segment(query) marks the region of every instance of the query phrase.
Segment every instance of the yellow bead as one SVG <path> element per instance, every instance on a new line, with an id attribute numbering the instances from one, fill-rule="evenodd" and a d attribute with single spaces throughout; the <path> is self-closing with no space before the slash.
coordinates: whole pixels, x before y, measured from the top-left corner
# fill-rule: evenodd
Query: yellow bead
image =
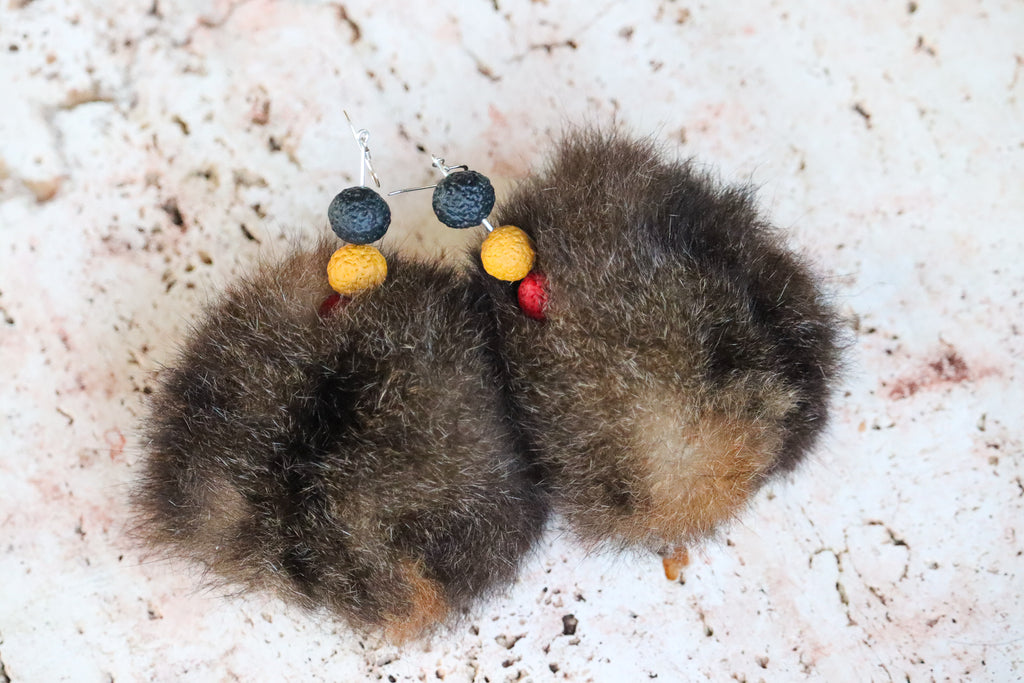
<path id="1" fill-rule="evenodd" d="M 486 272 L 497 279 L 512 282 L 523 279 L 530 271 L 535 261 L 535 253 L 529 237 L 518 227 L 507 225 L 493 230 L 484 241 L 481 247 L 481 259 Z"/>
<path id="2" fill-rule="evenodd" d="M 349 244 L 338 249 L 332 256 L 327 267 L 328 280 L 332 288 L 341 295 L 349 296 L 365 290 L 375 288 L 384 282 L 387 274 L 387 264 L 383 255 L 374 246 Z"/>

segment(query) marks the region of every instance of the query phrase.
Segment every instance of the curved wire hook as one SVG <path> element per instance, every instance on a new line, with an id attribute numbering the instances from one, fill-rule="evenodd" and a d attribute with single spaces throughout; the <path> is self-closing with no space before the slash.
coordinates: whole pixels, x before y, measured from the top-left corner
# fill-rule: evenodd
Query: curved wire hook
<path id="1" fill-rule="evenodd" d="M 468 165 L 461 165 L 449 166 L 445 165 L 445 159 L 436 156 L 431 153 L 432 166 L 437 167 L 445 178 L 454 170 L 458 169 L 468 171 L 469 169 Z M 408 188 L 392 191 L 387 196 L 392 196 L 404 193 L 436 188 L 436 184 L 434 185 L 412 188 Z"/>
<path id="2" fill-rule="evenodd" d="M 362 160 L 360 166 L 360 185 L 365 187 L 365 172 L 368 170 L 374 182 L 378 188 L 382 185 L 372 166 L 371 155 L 368 145 L 368 141 L 370 134 L 366 128 L 356 130 L 351 119 L 345 110 L 342 111 L 347 120 L 354 137 L 362 152 Z"/>

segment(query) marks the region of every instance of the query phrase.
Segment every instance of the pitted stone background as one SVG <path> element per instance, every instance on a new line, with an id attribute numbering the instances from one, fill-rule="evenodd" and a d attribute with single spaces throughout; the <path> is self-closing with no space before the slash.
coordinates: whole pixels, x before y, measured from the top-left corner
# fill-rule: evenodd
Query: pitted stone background
<path id="1" fill-rule="evenodd" d="M 716 681 L 1019 680 L 1024 674 L 1024 468 L 1021 442 L 1024 268 L 1024 7 L 1018 2 L 951 0 L 875 3 L 641 1 L 632 3 L 481 0 L 460 3 L 147 0 L 0 0 L 0 682 L 174 680 Z M 230 279 L 298 236 L 324 231 L 326 204 L 358 174 L 357 152 L 341 110 L 371 129 L 376 166 L 387 190 L 432 182 L 426 149 L 489 174 L 502 191 L 543 160 L 551 135 L 573 122 L 619 123 L 719 169 L 723 179 L 757 184 L 761 202 L 827 273 L 851 328 L 850 368 L 829 436 L 812 463 L 760 495 L 747 516 L 697 555 L 682 584 L 665 581 L 657 558 L 593 555 L 574 544 L 556 524 L 515 587 L 428 644 L 387 648 L 259 596 L 230 596 L 198 590 L 194 568 L 147 560 L 125 538 L 126 494 L 138 466 L 137 417 L 160 364 L 171 358 L 197 308 Z M 426 193 L 394 198 L 390 242 L 410 253 L 458 255 L 462 235 L 435 224 Z"/>

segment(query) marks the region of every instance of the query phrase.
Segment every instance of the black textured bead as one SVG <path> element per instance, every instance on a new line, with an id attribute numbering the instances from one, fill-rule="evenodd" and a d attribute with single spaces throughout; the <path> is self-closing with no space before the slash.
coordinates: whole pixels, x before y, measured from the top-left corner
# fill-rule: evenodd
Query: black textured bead
<path id="1" fill-rule="evenodd" d="M 458 171 L 450 174 L 438 183 L 433 194 L 432 207 L 439 220 L 446 225 L 453 228 L 466 228 L 478 225 L 490 214 L 495 202 L 495 192 L 488 178 L 475 171 Z"/>
<path id="2" fill-rule="evenodd" d="M 328 217 L 332 229 L 338 237 L 352 244 L 368 244 L 381 238 L 387 231 L 391 218 L 390 209 L 382 197 L 368 187 L 358 186 L 344 189 L 332 201 L 328 210 Z"/>

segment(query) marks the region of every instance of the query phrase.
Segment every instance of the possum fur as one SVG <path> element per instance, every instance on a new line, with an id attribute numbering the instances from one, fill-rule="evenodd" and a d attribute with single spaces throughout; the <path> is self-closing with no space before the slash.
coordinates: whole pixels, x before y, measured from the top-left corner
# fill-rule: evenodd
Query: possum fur
<path id="1" fill-rule="evenodd" d="M 793 469 L 817 439 L 828 415 L 829 394 L 839 364 L 836 318 L 808 264 L 785 246 L 779 234 L 756 212 L 749 190 L 721 186 L 690 164 L 664 160 L 653 144 L 612 133 L 581 131 L 566 136 L 545 171 L 528 179 L 497 210 L 498 225 L 517 225 L 532 238 L 537 256 L 535 268 L 546 274 L 549 298 L 544 322 L 528 319 L 516 305 L 516 286 L 487 276 L 477 260 L 476 285 L 490 296 L 505 384 L 516 423 L 542 465 L 559 509 L 584 541 L 665 552 L 705 538 L 736 513 L 770 475 Z"/>
<path id="2" fill-rule="evenodd" d="M 443 267 L 409 262 L 390 255 L 387 282 L 322 318 L 317 307 L 331 294 L 324 272 L 333 246 L 324 241 L 234 285 L 195 328 L 181 357 L 162 374 L 146 426 L 148 454 L 134 500 L 143 534 L 152 545 L 203 563 L 212 579 L 276 594 L 311 609 L 323 608 L 361 628 L 382 630 L 395 641 L 416 636 L 465 609 L 478 595 L 512 580 L 522 557 L 542 531 L 546 507 L 511 428 L 484 332 L 487 320 L 464 278 Z"/>

